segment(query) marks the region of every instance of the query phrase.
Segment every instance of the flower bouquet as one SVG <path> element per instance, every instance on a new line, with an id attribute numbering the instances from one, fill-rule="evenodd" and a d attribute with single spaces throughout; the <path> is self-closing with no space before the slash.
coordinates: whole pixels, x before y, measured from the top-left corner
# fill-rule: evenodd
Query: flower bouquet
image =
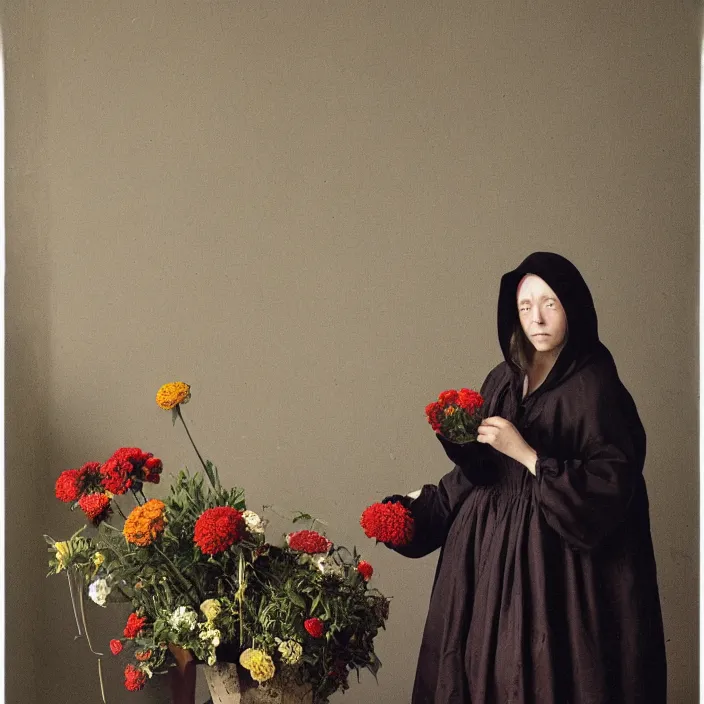
<path id="1" fill-rule="evenodd" d="M 322 704 L 336 691 L 348 689 L 349 674 L 367 667 L 375 676 L 381 664 L 374 651 L 374 639 L 388 618 L 389 600 L 368 584 L 374 569 L 356 553 L 334 543 L 314 529 L 315 519 L 300 513 L 292 521 L 311 521 L 311 529 L 294 530 L 277 542 L 266 535 L 267 520 L 247 508 L 243 489 L 222 487 L 216 466 L 202 458 L 189 433 L 180 407 L 190 399 L 190 387 L 180 382 L 163 386 L 157 395 L 159 407 L 173 412 L 173 421 L 180 419 L 203 467 L 203 472 L 180 471 L 163 500 L 144 496 L 145 485 L 159 483 L 163 468 L 161 460 L 138 448 L 121 448 L 104 463 L 92 462 L 61 474 L 56 483 L 56 497 L 83 511 L 89 522 L 63 542 L 45 536 L 49 546 L 50 574 L 66 573 L 79 632 L 98 659 L 102 696 L 106 702 L 101 667 L 102 653 L 94 650 L 86 628 L 84 593 L 102 607 L 118 602 L 129 602 L 132 612 L 109 645 L 112 656 L 127 657 L 125 687 L 132 692 L 143 688 L 151 676 L 166 673 L 175 663 L 174 653 L 187 651 L 198 661 L 206 663 L 206 674 L 214 703 L 240 701 L 215 692 L 216 671 L 239 680 L 221 691 L 264 690 L 269 698 L 291 687 L 308 693 L 305 701 Z"/>
<path id="2" fill-rule="evenodd" d="M 428 422 L 436 433 L 457 444 L 476 441 L 477 437 L 477 429 L 482 420 L 481 411 L 484 400 L 478 392 L 462 387 L 459 391 L 453 389 L 444 391 L 439 394 L 438 400 L 427 405 L 425 411 Z"/>

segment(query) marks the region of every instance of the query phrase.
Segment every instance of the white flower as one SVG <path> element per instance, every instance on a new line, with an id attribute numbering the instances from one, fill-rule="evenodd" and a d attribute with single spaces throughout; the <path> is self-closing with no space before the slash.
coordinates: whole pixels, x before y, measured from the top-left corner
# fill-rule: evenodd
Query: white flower
<path id="1" fill-rule="evenodd" d="M 344 579 L 345 573 L 344 567 L 338 564 L 325 553 L 319 553 L 311 556 L 311 559 L 314 565 L 325 575 L 332 576 Z"/>
<path id="2" fill-rule="evenodd" d="M 265 526 L 266 522 L 262 520 L 260 516 L 251 510 L 245 510 L 243 513 L 243 518 L 249 532 L 263 534 L 265 531 Z"/>
<path id="3" fill-rule="evenodd" d="M 89 585 L 89 597 L 97 604 L 103 607 L 105 606 L 107 598 L 111 591 L 111 588 L 108 584 L 107 580 L 103 579 L 97 579 Z"/>
<path id="4" fill-rule="evenodd" d="M 221 633 L 218 629 L 214 629 L 205 627 L 201 632 L 199 638 L 205 641 L 210 641 L 214 647 L 218 647 L 220 645 Z"/>
<path id="5" fill-rule="evenodd" d="M 181 606 L 174 611 L 169 620 L 170 625 L 176 630 L 180 630 L 182 628 L 186 628 L 189 630 L 193 630 L 197 623 L 197 614 L 191 609 L 187 607 Z"/>

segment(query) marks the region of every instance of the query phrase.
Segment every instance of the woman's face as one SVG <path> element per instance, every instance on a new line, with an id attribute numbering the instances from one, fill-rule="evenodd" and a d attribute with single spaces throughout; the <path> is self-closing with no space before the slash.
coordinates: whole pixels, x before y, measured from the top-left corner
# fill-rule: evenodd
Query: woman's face
<path id="1" fill-rule="evenodd" d="M 519 318 L 523 331 L 537 352 L 542 353 L 559 352 L 565 342 L 568 326 L 565 312 L 557 296 L 543 279 L 533 274 L 527 274 L 518 285 L 517 300 Z"/>

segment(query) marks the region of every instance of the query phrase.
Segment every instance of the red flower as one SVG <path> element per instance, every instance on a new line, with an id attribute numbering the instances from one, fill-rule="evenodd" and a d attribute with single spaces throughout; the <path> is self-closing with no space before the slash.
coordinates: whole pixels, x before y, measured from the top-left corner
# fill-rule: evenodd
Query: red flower
<path id="1" fill-rule="evenodd" d="M 101 482 L 102 486 L 112 493 L 118 495 L 125 494 L 132 485 L 133 481 L 129 474 L 133 471 L 133 466 L 129 461 L 113 456 L 104 464 L 100 467 Z"/>
<path id="2" fill-rule="evenodd" d="M 80 507 L 84 512 L 88 519 L 96 525 L 107 518 L 111 512 L 110 500 L 107 495 L 100 493 L 85 494 L 79 499 L 78 503 Z"/>
<path id="3" fill-rule="evenodd" d="M 147 458 L 142 469 L 143 475 L 143 481 L 158 484 L 160 481 L 160 475 L 163 469 L 162 461 L 158 458 L 152 456 Z"/>
<path id="4" fill-rule="evenodd" d="M 287 537 L 287 541 L 288 545 L 292 550 L 312 554 L 327 553 L 332 546 L 332 542 L 316 531 L 306 530 L 290 533 Z"/>
<path id="5" fill-rule="evenodd" d="M 323 636 L 324 630 L 324 625 L 320 618 L 313 618 L 307 619 L 304 623 L 305 630 L 314 638 L 319 638 Z"/>
<path id="6" fill-rule="evenodd" d="M 110 649 L 113 655 L 118 655 L 123 649 L 123 645 L 121 641 L 116 639 L 112 639 L 109 644 Z"/>
<path id="7" fill-rule="evenodd" d="M 411 541 L 414 531 L 414 523 L 411 513 L 399 502 L 390 502 L 388 503 L 376 503 L 365 509 L 360 520 L 360 524 L 368 537 L 396 546 L 406 545 Z"/>
<path id="8" fill-rule="evenodd" d="M 441 420 L 442 408 L 438 402 L 432 402 L 424 409 L 429 422 L 436 433 L 441 429 Z"/>
<path id="9" fill-rule="evenodd" d="M 83 478 L 79 469 L 70 469 L 62 472 L 56 480 L 55 489 L 55 495 L 60 501 L 68 503 L 76 501 L 80 498 L 83 482 Z"/>
<path id="10" fill-rule="evenodd" d="M 221 506 L 205 510 L 196 521 L 194 533 L 194 541 L 203 553 L 212 555 L 221 553 L 243 537 L 245 525 L 242 513 L 236 509 L 228 506 Z"/>
<path id="11" fill-rule="evenodd" d="M 145 685 L 147 677 L 143 671 L 131 664 L 128 664 L 125 669 L 125 685 L 126 689 L 133 692 L 141 690 Z"/>
<path id="12" fill-rule="evenodd" d="M 475 412 L 482 407 L 484 400 L 482 396 L 477 392 L 466 388 L 463 388 L 459 390 L 457 404 L 470 414 Z"/>
<path id="13" fill-rule="evenodd" d="M 128 618 L 123 632 L 126 639 L 135 639 L 147 623 L 147 618 L 138 616 L 137 613 L 131 613 Z"/>
<path id="14" fill-rule="evenodd" d="M 152 655 L 152 649 L 147 649 L 147 650 L 135 652 L 135 657 L 137 661 L 142 662 L 148 661 Z"/>
<path id="15" fill-rule="evenodd" d="M 374 570 L 370 563 L 363 560 L 361 560 L 357 566 L 357 570 L 362 577 L 367 581 L 372 577 Z"/>
<path id="16" fill-rule="evenodd" d="M 440 405 L 445 407 L 449 405 L 454 405 L 458 403 L 459 395 L 457 391 L 453 389 L 452 389 L 441 392 L 438 397 L 438 401 Z"/>

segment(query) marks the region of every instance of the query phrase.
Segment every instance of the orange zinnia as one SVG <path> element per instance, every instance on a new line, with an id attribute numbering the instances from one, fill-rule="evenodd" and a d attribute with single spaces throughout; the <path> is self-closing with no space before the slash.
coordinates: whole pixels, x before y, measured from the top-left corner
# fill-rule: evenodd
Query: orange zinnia
<path id="1" fill-rule="evenodd" d="M 165 529 L 166 519 L 164 515 L 165 505 L 161 500 L 153 499 L 134 509 L 127 518 L 123 529 L 123 533 L 127 541 L 136 545 L 144 547 L 153 543 Z"/>

